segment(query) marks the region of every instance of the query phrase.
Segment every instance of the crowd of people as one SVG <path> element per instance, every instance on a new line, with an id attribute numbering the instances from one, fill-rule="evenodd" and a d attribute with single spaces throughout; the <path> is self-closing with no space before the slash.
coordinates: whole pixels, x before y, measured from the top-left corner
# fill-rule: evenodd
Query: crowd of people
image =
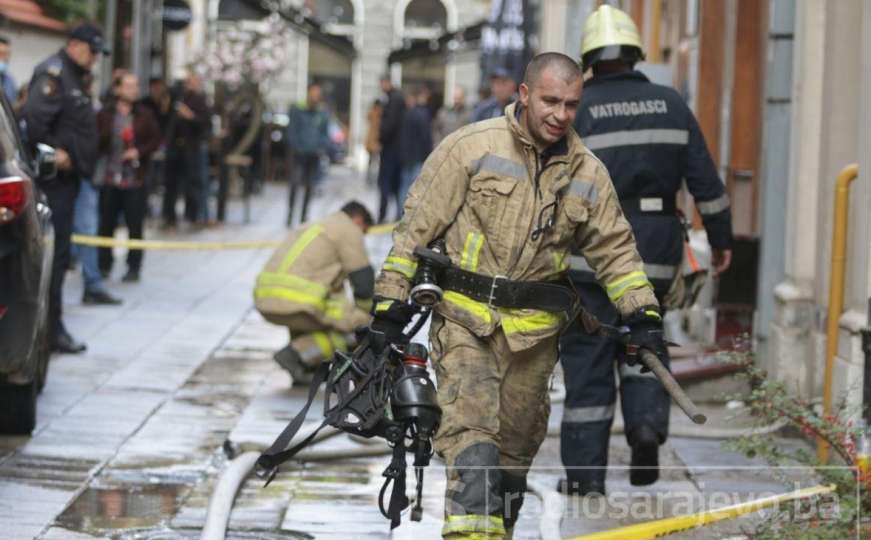
<path id="1" fill-rule="evenodd" d="M 85 344 L 74 339 L 65 328 L 61 315 L 61 298 L 64 275 L 78 260 L 83 278 L 83 304 L 116 305 L 123 301 L 108 291 L 105 281 L 111 277 L 114 264 L 112 248 L 72 245 L 71 234 L 112 237 L 122 217 L 131 239 L 143 239 L 146 219 L 150 214 L 149 195 L 162 192 L 162 225 L 171 230 L 177 226 L 177 198 L 184 196 L 184 218 L 196 228 L 212 224 L 209 207 L 208 141 L 212 133 L 211 113 L 200 77 L 193 72 L 170 89 L 162 78 L 151 78 L 146 96 L 140 96 L 140 81 L 136 74 L 124 69 L 116 69 L 98 101 L 93 100 L 95 82 L 93 68 L 101 54 L 110 54 L 99 28 L 87 22 L 72 29 L 63 48 L 36 66 L 31 81 L 18 85 L 6 68 L 14 43 L 0 36 L 0 85 L 15 114 L 26 146 L 44 143 L 55 148 L 57 178 L 41 183 L 51 208 L 55 235 L 55 251 L 49 305 L 53 349 L 73 354 L 85 350 Z M 143 250 L 128 250 L 122 282 L 138 282 L 141 278 Z"/>

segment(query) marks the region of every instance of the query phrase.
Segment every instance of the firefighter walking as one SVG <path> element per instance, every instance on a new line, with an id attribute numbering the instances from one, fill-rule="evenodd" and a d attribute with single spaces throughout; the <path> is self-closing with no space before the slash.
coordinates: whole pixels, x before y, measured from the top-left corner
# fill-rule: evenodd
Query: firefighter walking
<path id="1" fill-rule="evenodd" d="M 729 202 L 694 115 L 674 89 L 652 83 L 633 66 L 644 57 L 637 28 L 626 13 L 606 5 L 594 12 L 585 23 L 582 47 L 582 68 L 592 69 L 593 77 L 586 81 L 575 125 L 584 143 L 607 166 L 622 210 L 632 227 L 646 273 L 661 304 L 675 279 L 680 279 L 685 233 L 675 205 L 676 195 L 684 181 L 701 215 L 712 250 L 715 272 L 722 272 L 730 265 L 732 232 Z M 561 430 L 561 454 L 568 480 L 559 482 L 560 491 L 577 494 L 605 493 L 605 475 L 610 431 L 616 405 L 615 362 L 620 352 L 613 341 L 585 334 L 575 327 L 562 338 L 561 348 L 567 391 Z M 658 448 L 667 438 L 670 400 L 659 381 L 650 373 L 618 361 L 621 402 L 627 440 L 632 450 L 630 480 L 633 485 L 649 485 L 658 479 Z M 581 250 L 572 253 L 570 276 L 586 308 L 604 323 L 619 324 L 621 315 L 611 304 L 611 289 L 598 285 L 593 269 L 597 266 Z"/>
<path id="2" fill-rule="evenodd" d="M 406 302 L 417 265 L 413 250 L 441 237 L 456 267 L 444 274 L 438 283 L 446 292 L 432 319 L 430 338 L 443 418 L 434 446 L 446 462 L 448 479 L 442 535 L 446 538 L 509 538 L 523 500 L 528 469 L 545 436 L 549 412 L 548 381 L 557 360 L 557 335 L 565 323 L 570 290 L 559 283 L 566 273 L 570 248 L 577 246 L 595 269 L 624 323 L 632 329 L 631 342 L 661 353 L 662 335 L 657 303 L 605 168 L 582 143 L 572 127 L 582 88 L 581 72 L 574 60 L 559 53 L 542 53 L 529 62 L 518 102 L 505 107 L 505 116 L 469 125 L 446 137 L 427 160 L 406 201 L 404 216 L 394 232 L 393 246 L 376 283 L 375 310 L 370 332 L 382 335 L 370 343 L 396 342 L 410 318 L 411 308 Z"/>
<path id="3" fill-rule="evenodd" d="M 291 232 L 283 243 L 278 247 L 257 278 L 254 294 L 256 308 L 268 322 L 288 327 L 291 343 L 275 355 L 275 360 L 291 374 L 294 384 L 309 384 L 316 368 L 337 350 L 347 350 L 347 336 L 357 328 L 368 324 L 374 285 L 374 271 L 370 265 L 364 242 L 364 234 L 373 222 L 372 216 L 362 204 L 352 200 L 339 211 L 318 222 L 306 224 Z M 355 296 L 353 302 L 345 296 L 344 283 L 348 280 Z"/>

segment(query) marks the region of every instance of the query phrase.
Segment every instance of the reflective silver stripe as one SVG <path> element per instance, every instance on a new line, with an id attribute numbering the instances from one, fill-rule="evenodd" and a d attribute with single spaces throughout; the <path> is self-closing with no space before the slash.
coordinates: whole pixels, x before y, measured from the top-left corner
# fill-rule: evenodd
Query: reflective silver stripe
<path id="1" fill-rule="evenodd" d="M 305 364 L 310 365 L 315 361 L 323 357 L 323 354 L 319 346 L 315 345 L 305 350 L 300 352 L 301 359 Z"/>
<path id="2" fill-rule="evenodd" d="M 671 265 L 644 263 L 644 270 L 648 277 L 654 279 L 670 280 L 675 277 L 677 270 L 677 266 Z"/>
<path id="3" fill-rule="evenodd" d="M 527 179 L 528 175 L 526 167 L 521 163 L 516 162 L 509 159 L 491 154 L 487 154 L 480 159 L 473 161 L 470 166 L 470 173 L 473 175 L 481 171 L 485 171 L 522 180 Z"/>
<path id="4" fill-rule="evenodd" d="M 619 364 L 619 374 L 621 378 L 627 378 L 631 377 L 642 378 L 651 378 L 655 380 L 658 380 L 654 374 L 650 371 L 643 373 L 641 372 L 642 366 L 640 363 L 633 366 L 630 366 L 622 362 Z"/>
<path id="5" fill-rule="evenodd" d="M 615 404 L 603 406 L 575 407 L 567 407 L 564 409 L 562 422 L 584 423 L 595 422 L 610 420 L 614 417 L 615 408 Z"/>
<path id="6" fill-rule="evenodd" d="M 598 196 L 598 192 L 596 187 L 592 181 L 584 180 L 575 178 L 570 181 L 569 193 L 582 197 L 592 204 L 596 204 Z"/>
<path id="7" fill-rule="evenodd" d="M 709 215 L 718 213 L 730 207 L 729 195 L 725 193 L 723 195 L 713 200 L 701 202 L 697 201 L 696 206 L 699 211 L 702 215 Z"/>
<path id="8" fill-rule="evenodd" d="M 636 130 L 618 131 L 588 136 L 582 139 L 587 149 L 594 150 L 622 146 L 649 144 L 667 144 L 686 145 L 688 141 L 688 131 L 680 129 L 648 129 L 644 130 Z"/>
<path id="9" fill-rule="evenodd" d="M 570 268 L 573 270 L 580 271 L 595 272 L 590 266 L 584 256 L 572 255 L 570 258 Z"/>

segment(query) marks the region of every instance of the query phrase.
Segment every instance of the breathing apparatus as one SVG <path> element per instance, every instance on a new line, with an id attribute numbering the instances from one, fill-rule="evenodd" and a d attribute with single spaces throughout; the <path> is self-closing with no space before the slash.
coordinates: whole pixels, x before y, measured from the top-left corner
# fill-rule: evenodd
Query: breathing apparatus
<path id="1" fill-rule="evenodd" d="M 336 352 L 332 360 L 319 366 L 312 380 L 307 403 L 267 450 L 263 452 L 257 462 L 256 473 L 269 484 L 274 477 L 280 464 L 290 459 L 311 442 L 323 426 L 330 425 L 348 433 L 366 438 L 383 437 L 393 449 L 393 458 L 383 473 L 385 480 L 379 495 L 379 507 L 383 515 L 391 520 L 391 529 L 399 525 L 401 511 L 408 507 L 409 501 L 405 493 L 406 481 L 406 453 L 413 454 L 418 496 L 410 518 L 418 522 L 422 517 L 423 470 L 430 462 L 433 452 L 432 440 L 440 424 L 441 410 L 437 403 L 436 389 L 427 370 L 428 351 L 423 344 L 409 342 L 427 321 L 433 309 L 441 300 L 443 292 L 436 281 L 440 268 L 451 265 L 445 253 L 444 241 L 438 240 L 428 248 L 419 247 L 414 250 L 419 262 L 410 297 L 419 317 L 409 330 L 404 331 L 401 338 L 391 343 L 373 343 L 380 337 L 372 331 L 363 332 L 359 345 L 350 353 Z M 291 441 L 300 428 L 319 388 L 325 382 L 324 419 L 320 426 L 302 441 L 288 448 Z M 385 495 L 392 482 L 393 486 L 389 503 L 385 504 Z"/>

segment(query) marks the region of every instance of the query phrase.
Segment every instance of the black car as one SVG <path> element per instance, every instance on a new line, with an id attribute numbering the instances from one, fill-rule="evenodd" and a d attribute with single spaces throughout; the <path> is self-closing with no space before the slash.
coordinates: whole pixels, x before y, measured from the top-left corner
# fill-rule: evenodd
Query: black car
<path id="1" fill-rule="evenodd" d="M 0 202 L 0 433 L 31 434 L 36 422 L 36 399 L 45 382 L 50 352 L 48 321 L 48 295 L 53 253 L 54 236 L 50 210 L 36 180 L 50 182 L 55 173 L 54 149 L 45 145 L 38 145 L 35 160 L 22 143 L 17 124 L 7 101 L 0 98 Z"/>

